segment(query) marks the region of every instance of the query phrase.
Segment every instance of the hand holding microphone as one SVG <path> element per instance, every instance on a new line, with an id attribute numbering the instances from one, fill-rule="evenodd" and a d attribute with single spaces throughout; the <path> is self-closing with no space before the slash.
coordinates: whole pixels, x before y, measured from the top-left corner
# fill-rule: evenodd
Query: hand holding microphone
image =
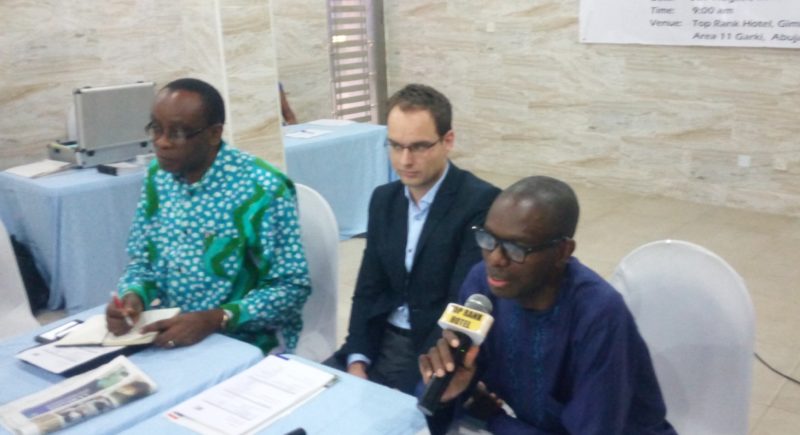
<path id="1" fill-rule="evenodd" d="M 443 330 L 443 338 L 439 339 L 436 346 L 430 349 L 428 353 L 419 357 L 419 365 L 423 380 L 427 383 L 426 390 L 416 406 L 425 414 L 431 417 L 441 402 L 448 401 L 456 397 L 466 389 L 475 373 L 475 360 L 479 350 L 479 346 L 486 337 L 494 319 L 490 314 L 492 307 L 491 300 L 480 294 L 474 294 L 468 298 L 464 306 L 452 303 L 448 305 L 438 323 Z"/>

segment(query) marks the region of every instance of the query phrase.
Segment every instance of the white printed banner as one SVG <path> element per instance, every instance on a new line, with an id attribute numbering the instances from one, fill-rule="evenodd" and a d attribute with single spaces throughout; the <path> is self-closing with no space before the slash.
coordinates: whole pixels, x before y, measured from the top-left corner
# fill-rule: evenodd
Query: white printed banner
<path id="1" fill-rule="evenodd" d="M 800 48 L 800 0 L 580 0 L 580 41 L 584 43 L 602 43 L 752 47 Z"/>

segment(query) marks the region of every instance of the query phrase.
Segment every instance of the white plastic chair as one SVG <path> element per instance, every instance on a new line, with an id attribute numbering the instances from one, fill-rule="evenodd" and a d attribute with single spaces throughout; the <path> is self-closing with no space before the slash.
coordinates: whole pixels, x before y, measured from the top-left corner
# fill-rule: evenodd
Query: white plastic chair
<path id="1" fill-rule="evenodd" d="M 751 299 L 743 280 L 723 259 L 707 249 L 685 241 L 664 240 L 646 244 L 634 250 L 620 262 L 610 281 L 623 296 L 649 348 L 667 407 L 667 417 L 679 434 L 747 434 L 749 404 L 751 395 L 754 340 L 754 313 Z"/>
<path id="2" fill-rule="evenodd" d="M 338 247 L 339 241 L 337 221 L 329 204 L 319 193 L 307 186 L 296 183 L 301 236 L 308 264 L 311 282 L 312 292 L 303 309 L 303 320 L 304 324 L 295 354 L 319 363 L 335 352 L 338 290 Z"/>
<path id="3" fill-rule="evenodd" d="M 32 315 L 27 295 L 9 236 L 2 222 L 0 222 L 0 339 L 18 334 L 40 326 L 36 319 Z"/>

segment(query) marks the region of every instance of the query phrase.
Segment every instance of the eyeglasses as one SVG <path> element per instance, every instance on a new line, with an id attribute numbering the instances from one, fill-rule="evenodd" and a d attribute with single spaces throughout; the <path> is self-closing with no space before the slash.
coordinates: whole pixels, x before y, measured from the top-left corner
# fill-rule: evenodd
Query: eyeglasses
<path id="1" fill-rule="evenodd" d="M 499 246 L 501 246 L 506 256 L 511 260 L 517 263 L 523 263 L 527 255 L 531 253 L 545 250 L 557 245 L 561 242 L 569 239 L 569 237 L 562 236 L 534 246 L 524 246 L 512 241 L 500 239 L 496 237 L 485 229 L 479 226 L 472 226 L 474 232 L 476 241 L 480 248 L 489 251 L 493 251 Z"/>
<path id="2" fill-rule="evenodd" d="M 442 141 L 442 137 L 439 137 L 436 141 L 432 142 L 418 142 L 408 145 L 403 145 L 395 142 L 388 138 L 385 145 L 389 147 L 394 151 L 400 153 L 407 149 L 413 154 L 419 154 L 424 152 L 436 145 L 438 143 Z"/>
<path id="3" fill-rule="evenodd" d="M 169 141 L 173 143 L 183 143 L 198 135 L 216 124 L 212 124 L 191 132 L 187 132 L 183 129 L 169 130 L 166 131 L 166 136 Z M 154 142 L 159 137 L 165 134 L 165 130 L 159 125 L 154 122 L 151 122 L 146 125 L 145 130 Z"/>

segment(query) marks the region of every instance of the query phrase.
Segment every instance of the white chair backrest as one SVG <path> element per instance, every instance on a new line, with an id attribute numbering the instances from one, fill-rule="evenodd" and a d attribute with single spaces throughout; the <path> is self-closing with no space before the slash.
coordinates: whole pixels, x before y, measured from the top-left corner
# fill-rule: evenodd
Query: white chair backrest
<path id="1" fill-rule="evenodd" d="M 0 338 L 9 337 L 40 326 L 31 313 L 29 302 L 9 236 L 2 222 L 0 222 Z"/>
<path id="2" fill-rule="evenodd" d="M 295 354 L 319 363 L 327 358 L 335 351 L 336 335 L 338 287 L 338 246 L 339 242 L 337 221 L 329 204 L 318 192 L 302 184 L 295 184 L 298 198 L 299 219 L 302 241 L 307 259 L 311 282 L 312 292 L 303 309 L 303 328 Z"/>
<path id="3" fill-rule="evenodd" d="M 723 259 L 705 248 L 685 241 L 663 240 L 640 246 L 621 260 L 610 281 L 623 296 L 651 353 L 656 373 L 667 407 L 667 417 L 679 433 L 736 435 L 748 433 L 748 419 L 751 390 L 754 341 L 754 316 L 752 302 L 743 280 Z"/>

